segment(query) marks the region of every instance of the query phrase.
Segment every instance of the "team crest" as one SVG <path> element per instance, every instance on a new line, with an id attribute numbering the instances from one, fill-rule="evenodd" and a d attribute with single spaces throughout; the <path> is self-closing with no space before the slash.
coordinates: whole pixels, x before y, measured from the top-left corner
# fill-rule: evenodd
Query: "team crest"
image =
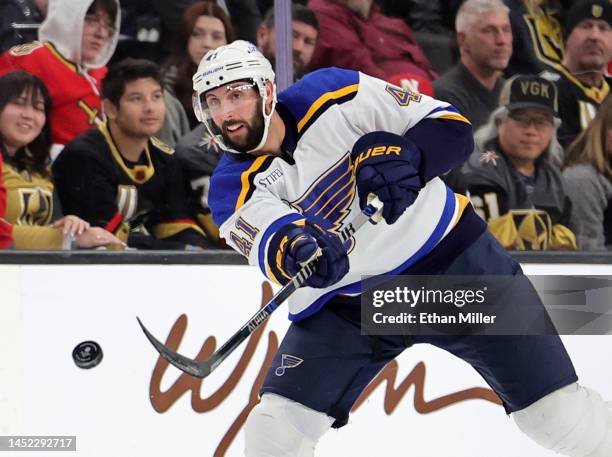
<path id="1" fill-rule="evenodd" d="M 275 374 L 280 377 L 284 375 L 286 370 L 289 369 L 294 368 L 302 364 L 304 360 L 296 356 L 291 355 L 287 354 L 281 354 L 281 365 L 275 369 Z"/>
<path id="2" fill-rule="evenodd" d="M 342 227 L 343 221 L 350 212 L 350 207 L 355 195 L 355 177 L 350 152 L 347 152 L 339 161 L 316 180 L 299 200 L 291 202 L 292 206 L 310 219 L 319 223 L 331 231 L 336 233 Z"/>

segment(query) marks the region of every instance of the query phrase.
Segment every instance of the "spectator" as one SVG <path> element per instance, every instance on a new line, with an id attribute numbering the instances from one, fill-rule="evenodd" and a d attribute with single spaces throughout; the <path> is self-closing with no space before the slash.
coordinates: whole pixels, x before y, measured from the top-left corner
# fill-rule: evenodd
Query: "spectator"
<path id="1" fill-rule="evenodd" d="M 378 0 L 378 3 L 381 7 L 384 13 L 390 16 L 400 17 L 416 32 L 420 31 L 439 34 L 450 34 L 452 30 L 456 14 L 461 4 L 461 0 Z"/>
<path id="2" fill-rule="evenodd" d="M 0 151 L 5 162 L 2 171 L 2 176 L 7 192 L 6 221 L 13 226 L 12 235 L 17 249 L 55 249 L 70 248 L 73 240 L 77 247 L 94 247 L 111 244 L 120 245 L 120 241 L 105 230 L 95 227 L 91 228 L 86 222 L 75 216 L 66 216 L 49 225 L 59 211 L 54 207 L 53 188 L 48 167 L 49 163 L 50 127 L 47 121 L 51 108 L 50 96 L 44 84 L 36 77 L 21 71 L 15 71 L 0 77 Z M 0 207 L 0 217 L 4 212 L 4 207 Z M 4 195 L 0 195 L 0 201 L 4 199 Z"/>
<path id="3" fill-rule="evenodd" d="M 372 0 L 310 0 L 308 5 L 316 13 L 319 23 L 319 36 L 311 67 L 317 68 L 334 66 L 362 71 L 367 74 L 387 80 L 397 74 L 405 73 L 418 74 L 432 81 L 438 76 L 418 44 L 411 29 L 403 20 L 382 15 L 380 9 Z"/>
<path id="4" fill-rule="evenodd" d="M 12 226 L 7 222 L 5 218 L 6 210 L 6 189 L 4 185 L 2 177 L 3 169 L 3 163 L 2 154 L 0 154 L 0 249 L 5 249 L 9 248 L 13 246 L 12 231 Z"/>
<path id="5" fill-rule="evenodd" d="M 561 24 L 560 20 L 562 8 L 557 0 L 503 0 L 510 9 L 510 18 L 513 34 L 513 53 L 505 73 L 508 76 L 519 74 L 538 74 L 544 71 L 555 69 L 561 63 L 563 56 L 563 44 Z"/>
<path id="6" fill-rule="evenodd" d="M 307 71 L 312 59 L 317 40 L 319 25 L 316 16 L 312 10 L 302 5 L 296 4 L 292 6 L 292 25 L 293 39 L 292 43 L 293 53 L 293 68 L 294 80 L 300 79 Z M 266 14 L 262 23 L 259 27 L 257 33 L 257 47 L 268 60 L 275 66 L 276 46 L 274 8 L 271 8 Z"/>
<path id="7" fill-rule="evenodd" d="M 53 109 L 51 115 L 53 155 L 60 151 L 63 145 L 102 119 L 99 91 L 100 83 L 106 72 L 106 65 L 116 47 L 120 17 L 117 0 L 55 0 L 50 3 L 48 14 L 39 31 L 40 42 L 34 42 L 12 48 L 0 57 L 0 74 L 16 69 L 21 69 L 39 77 L 49 89 L 53 102 Z"/>
<path id="8" fill-rule="evenodd" d="M 179 163 L 173 155 L 173 150 L 153 137 L 163 123 L 165 108 L 159 66 L 147 60 L 127 59 L 112 66 L 102 85 L 103 105 L 109 121 L 84 133 L 68 144 L 52 166 L 61 203 L 65 210 L 76 214 L 96 226 L 101 226 L 116 234 L 131 247 L 147 249 L 188 249 L 207 245 L 204 234 L 191 218 L 186 187 Z"/>
<path id="9" fill-rule="evenodd" d="M 38 28 L 46 14 L 48 0 L 4 0 L 0 2 L 0 52 L 3 52 L 16 45 L 34 41 L 37 39 Z"/>
<path id="10" fill-rule="evenodd" d="M 458 58 L 458 50 L 454 34 L 454 26 L 456 14 L 463 0 L 376 0 L 385 15 L 402 18 L 411 28 L 415 34 L 416 39 L 435 70 L 441 74 L 449 70 L 456 62 Z"/>
<path id="11" fill-rule="evenodd" d="M 550 77 L 556 81 L 559 92 L 559 112 L 562 123 L 559 133 L 559 141 L 566 148 L 584 128 L 585 129 L 594 117 L 600 104 L 610 91 L 610 78 L 605 76 L 606 67 L 612 56 L 612 4 L 607 0 L 581 0 L 573 5 L 568 12 L 564 30 L 565 48 L 565 55 L 558 74 Z"/>
<path id="12" fill-rule="evenodd" d="M 563 173 L 572 203 L 572 217 L 571 227 L 576 234 L 579 249 L 590 250 L 603 250 L 612 244 L 612 165 L 612 97 L 608 96 L 600 107 L 594 119 L 567 149 Z"/>
<path id="13" fill-rule="evenodd" d="M 197 126 L 198 122 L 193 113 L 192 97 L 193 91 L 192 84 L 192 78 L 202 57 L 210 50 L 227 43 L 233 41 L 234 37 L 230 19 L 220 7 L 211 1 L 197 1 L 187 8 L 182 16 L 181 25 L 177 31 L 174 50 L 167 66 L 164 82 L 166 89 L 173 93 L 182 105 L 189 120 L 189 124 L 191 129 Z"/>
<path id="14" fill-rule="evenodd" d="M 256 38 L 256 32 L 257 28 L 261 22 L 261 13 L 256 0 L 225 0 L 219 3 L 220 7 L 222 4 L 224 12 L 231 18 L 232 27 L 236 32 L 236 38 L 246 40 L 254 43 Z M 195 0 L 152 0 L 151 5 L 157 10 L 165 28 L 169 32 L 169 36 L 173 36 L 180 31 L 182 25 L 180 19 L 186 8 L 193 4 Z"/>
<path id="15" fill-rule="evenodd" d="M 506 249 L 575 249 L 575 236 L 567 227 L 570 220 L 571 203 L 566 193 L 560 171 L 549 159 L 557 146 L 555 134 L 560 121 L 557 117 L 557 96 L 554 84 L 540 77 L 518 75 L 505 82 L 500 99 L 500 108 L 493 112 L 491 119 L 476 135 L 476 149 L 464 167 L 465 176 L 472 203 L 479 214 L 488 224 L 491 231 Z"/>
<path id="16" fill-rule="evenodd" d="M 449 102 L 470 120 L 475 129 L 486 122 L 490 114 L 497 106 L 503 80 L 499 75 L 506 67 L 512 53 L 512 34 L 507 7 L 499 0 L 466 0 L 459 9 L 456 18 L 457 41 L 460 51 L 460 61 L 448 72 L 434 82 L 434 91 L 436 98 Z"/>
<path id="17" fill-rule="evenodd" d="M 189 183 L 192 209 L 198 223 L 207 235 L 208 239 L 224 247 L 226 246 L 219 238 L 219 228 L 214 224 L 208 202 L 208 195 L 210 184 L 210 178 L 223 153 L 218 148 L 215 143 L 209 142 L 204 138 L 205 134 L 204 124 L 200 125 L 187 134 L 177 143 L 175 155 L 181 163 L 183 172 Z"/>

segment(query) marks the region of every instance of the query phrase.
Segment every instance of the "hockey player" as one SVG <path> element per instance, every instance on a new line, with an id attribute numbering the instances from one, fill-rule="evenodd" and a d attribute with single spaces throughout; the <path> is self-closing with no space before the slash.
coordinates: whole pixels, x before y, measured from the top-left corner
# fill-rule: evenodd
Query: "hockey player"
<path id="1" fill-rule="evenodd" d="M 316 271 L 289 300 L 291 324 L 263 384 L 261 402 L 252 410 L 245 426 L 247 457 L 313 456 L 315 445 L 328 428 L 344 426 L 354 401 L 377 372 L 412 343 L 428 342 L 444 349 L 470 363 L 497 393 L 521 429 L 542 446 L 572 457 L 603 457 L 612 455 L 612 416 L 599 395 L 579 385 L 571 362 L 558 336 L 425 336 L 372 338 L 360 332 L 360 275 L 392 273 L 415 274 L 520 274 L 520 267 L 497 243 L 464 196 L 453 194 L 437 176 L 466 160 L 473 147 L 470 123 L 450 105 L 417 93 L 411 93 L 361 73 L 333 68 L 310 73 L 277 97 L 271 65 L 249 42 L 237 41 L 207 53 L 194 76 L 195 113 L 226 152 L 212 175 L 209 203 L 222 237 L 272 280 L 284 283 L 320 249 Z M 371 192 L 384 202 L 384 223 L 363 227 L 345 247 L 334 234 L 346 222 L 350 222 Z M 301 362 L 283 371 L 282 354 L 292 355 Z"/>

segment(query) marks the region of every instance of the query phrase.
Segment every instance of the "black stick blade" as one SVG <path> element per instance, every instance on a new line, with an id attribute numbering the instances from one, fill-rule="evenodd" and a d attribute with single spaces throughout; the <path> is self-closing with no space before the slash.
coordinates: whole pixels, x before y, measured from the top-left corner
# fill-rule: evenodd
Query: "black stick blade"
<path id="1" fill-rule="evenodd" d="M 206 361 L 201 362 L 191 359 L 171 350 L 153 336 L 145 327 L 137 316 L 137 320 L 147 338 L 162 357 L 174 366 L 184 372 L 199 378 L 204 378 L 211 373 L 211 363 Z"/>

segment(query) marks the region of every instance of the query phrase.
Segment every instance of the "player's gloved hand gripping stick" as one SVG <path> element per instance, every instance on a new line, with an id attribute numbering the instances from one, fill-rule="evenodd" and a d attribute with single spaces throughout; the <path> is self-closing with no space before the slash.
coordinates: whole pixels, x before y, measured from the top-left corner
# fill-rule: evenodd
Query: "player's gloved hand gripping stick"
<path id="1" fill-rule="evenodd" d="M 196 361 L 171 350 L 158 340 L 147 330 L 138 317 L 138 322 L 146 336 L 162 357 L 182 371 L 198 378 L 203 378 L 207 376 L 246 339 L 269 318 L 272 313 L 312 276 L 316 269 L 316 264 L 321 251 L 317 251 L 302 267 L 293 278 L 274 295 L 268 303 L 249 319 L 247 323 L 237 332 L 206 361 Z M 382 203 L 372 194 L 369 198 L 369 203 L 356 218 L 339 232 L 338 236 L 343 244 L 361 227 L 368 221 L 375 223 L 381 221 Z"/>

